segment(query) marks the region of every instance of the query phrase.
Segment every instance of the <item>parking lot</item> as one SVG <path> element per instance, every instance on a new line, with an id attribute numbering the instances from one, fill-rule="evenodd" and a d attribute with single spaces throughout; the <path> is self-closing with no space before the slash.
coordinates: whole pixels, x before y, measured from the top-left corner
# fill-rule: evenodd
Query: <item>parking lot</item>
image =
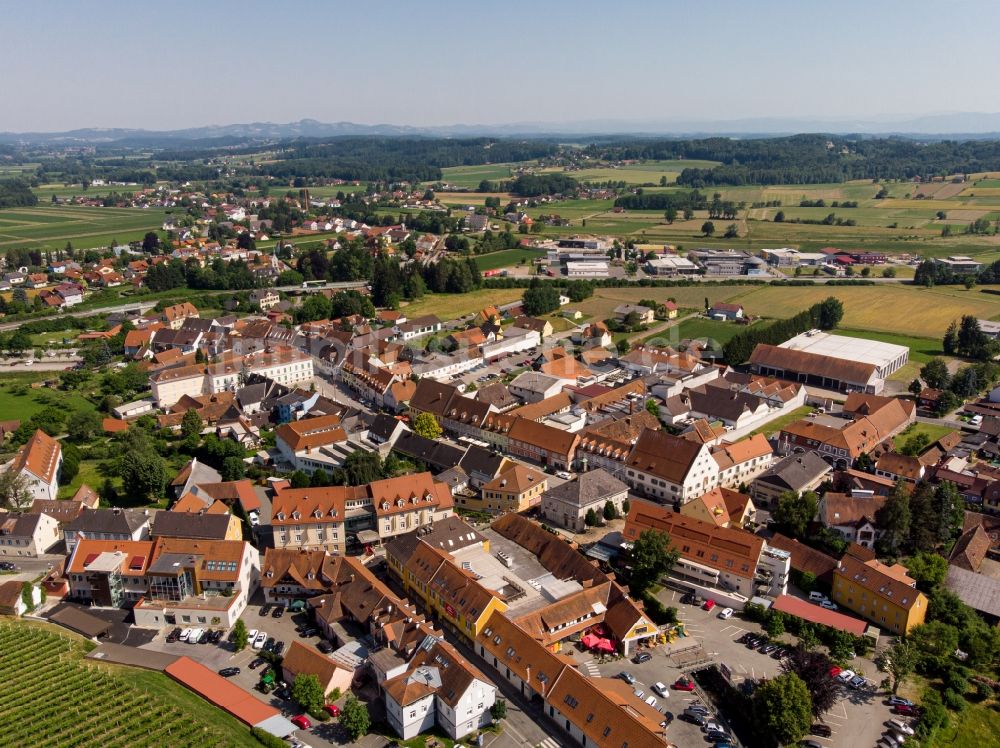
<path id="1" fill-rule="evenodd" d="M 668 740 L 682 746 L 705 744 L 706 737 L 698 726 L 676 719 L 690 703 L 699 701 L 708 705 L 716 720 L 726 726 L 725 715 L 716 713 L 707 695 L 676 690 L 671 687 L 678 678 L 713 663 L 726 665 L 731 671 L 733 684 L 737 686 L 746 679 L 769 678 L 779 675 L 781 661 L 736 641 L 746 632 L 764 637 L 759 625 L 741 618 L 738 613 L 726 621 L 718 618 L 719 608 L 707 612 L 700 607 L 679 603 L 680 593 L 664 589 L 658 596 L 664 604 L 676 607 L 689 636 L 677 638 L 672 644 L 646 650 L 653 656 L 648 662 L 638 663 L 623 658 L 599 662 L 586 653 L 574 652 L 581 663 L 581 670 L 592 677 L 616 677 L 624 670 L 636 678 L 635 688 L 644 692 L 644 698 L 653 694 L 651 686 L 659 681 L 670 689 L 667 698 L 657 695 L 657 708 L 669 711 L 675 718 L 667 730 Z M 873 691 L 856 691 L 845 686 L 839 699 L 821 721 L 831 728 L 831 737 L 809 736 L 823 746 L 859 748 L 874 746 L 885 728 L 884 723 L 893 716 L 885 702 L 886 694 Z M 878 683 L 882 677 L 869 659 L 858 657 L 850 664 L 851 669 Z M 796 638 L 786 633 L 775 641 L 793 645 Z"/>

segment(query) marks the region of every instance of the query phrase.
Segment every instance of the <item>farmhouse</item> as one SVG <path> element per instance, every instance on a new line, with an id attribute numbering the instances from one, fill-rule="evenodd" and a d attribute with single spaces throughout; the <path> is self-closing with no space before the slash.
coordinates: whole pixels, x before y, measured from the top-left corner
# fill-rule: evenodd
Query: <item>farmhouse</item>
<path id="1" fill-rule="evenodd" d="M 25 480 L 32 499 L 44 499 L 53 500 L 57 498 L 59 474 L 62 463 L 62 449 L 58 441 L 39 429 L 30 438 L 18 451 L 13 461 L 6 466 L 4 470 L 20 474 Z"/>

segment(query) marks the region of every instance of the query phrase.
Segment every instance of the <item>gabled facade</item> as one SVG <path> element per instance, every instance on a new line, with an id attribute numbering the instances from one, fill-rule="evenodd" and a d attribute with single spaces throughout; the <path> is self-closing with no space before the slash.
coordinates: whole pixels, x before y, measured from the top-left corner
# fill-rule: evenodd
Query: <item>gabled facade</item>
<path id="1" fill-rule="evenodd" d="M 62 463 L 62 449 L 58 441 L 39 429 L 31 437 L 18 451 L 14 459 L 5 469 L 23 475 L 31 494 L 31 500 L 38 499 L 54 500 L 57 498 L 59 475 Z"/>

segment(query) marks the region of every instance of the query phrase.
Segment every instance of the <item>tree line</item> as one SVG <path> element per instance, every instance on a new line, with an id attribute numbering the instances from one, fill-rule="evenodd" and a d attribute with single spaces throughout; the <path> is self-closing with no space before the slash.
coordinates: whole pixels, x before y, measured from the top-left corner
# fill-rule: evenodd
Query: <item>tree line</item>
<path id="1" fill-rule="evenodd" d="M 726 362 L 732 365 L 741 364 L 749 359 L 755 347 L 759 344 L 778 345 L 795 336 L 814 328 L 828 330 L 836 328 L 843 316 L 843 306 L 841 300 L 831 296 L 790 318 L 776 321 L 766 324 L 754 325 L 739 333 L 723 345 L 723 354 Z"/>

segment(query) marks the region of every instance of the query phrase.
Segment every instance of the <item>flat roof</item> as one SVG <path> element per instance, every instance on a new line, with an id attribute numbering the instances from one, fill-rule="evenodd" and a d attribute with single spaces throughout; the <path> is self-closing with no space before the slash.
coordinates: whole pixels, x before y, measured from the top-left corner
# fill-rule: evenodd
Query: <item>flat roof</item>
<path id="1" fill-rule="evenodd" d="M 799 335 L 783 343 L 778 347 L 794 350 L 802 351 L 834 358 L 870 364 L 882 368 L 897 360 L 902 355 L 909 355 L 909 347 L 883 342 L 821 332 L 810 331 Z"/>
<path id="2" fill-rule="evenodd" d="M 825 609 L 818 605 L 799 598 L 787 595 L 780 595 L 774 601 L 772 609 L 777 610 L 810 622 L 824 625 L 847 632 L 859 637 L 864 635 L 868 627 L 868 623 L 863 620 L 834 611 Z"/>

